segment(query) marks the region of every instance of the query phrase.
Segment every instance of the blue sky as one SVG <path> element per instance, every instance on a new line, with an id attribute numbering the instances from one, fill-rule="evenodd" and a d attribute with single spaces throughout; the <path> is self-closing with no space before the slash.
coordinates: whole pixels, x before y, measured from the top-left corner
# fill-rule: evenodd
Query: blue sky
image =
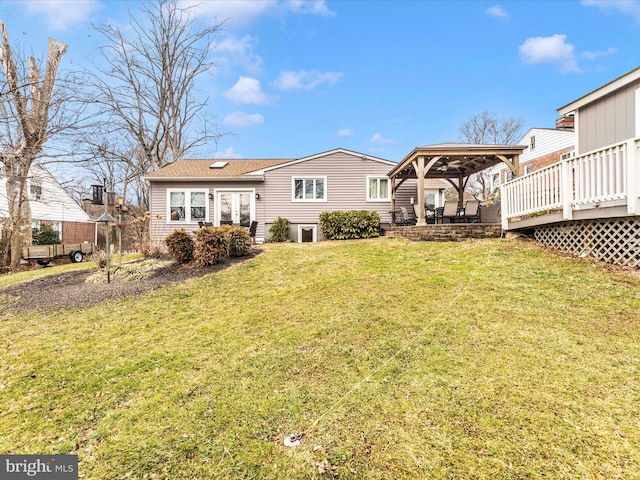
<path id="1" fill-rule="evenodd" d="M 394 1 L 302 0 L 183 2 L 198 5 L 199 22 L 226 22 L 211 51 L 218 67 L 200 83 L 208 98 L 207 111 L 216 116 L 221 131 L 228 132 L 219 143 L 200 150 L 193 156 L 227 158 L 262 158 L 301 157 L 340 147 L 398 161 L 419 145 L 460 140 L 459 126 L 472 116 L 488 110 L 500 117 L 522 117 L 526 128 L 555 126 L 556 109 L 640 65 L 640 1 L 558 1 Z M 11 40 L 19 41 L 40 56 L 45 50 L 48 35 L 69 44 L 64 66 L 70 68 L 86 66 L 102 41 L 92 30 L 92 24 L 112 22 L 127 24 L 127 9 L 136 9 L 137 1 L 50 1 L 0 2 L 0 17 L 6 22 Z"/>

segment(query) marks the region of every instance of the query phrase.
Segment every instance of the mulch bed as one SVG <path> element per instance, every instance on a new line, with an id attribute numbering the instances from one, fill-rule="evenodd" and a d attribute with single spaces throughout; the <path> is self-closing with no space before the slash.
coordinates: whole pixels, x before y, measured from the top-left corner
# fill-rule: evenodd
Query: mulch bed
<path id="1" fill-rule="evenodd" d="M 108 300 L 113 300 L 142 294 L 164 286 L 170 284 L 204 276 L 224 269 L 231 265 L 245 261 L 254 257 L 260 252 L 255 249 L 248 256 L 234 258 L 226 262 L 207 267 L 183 266 L 174 262 L 165 267 L 154 271 L 148 279 L 136 281 L 124 282 L 115 279 L 109 284 L 101 284 L 85 283 L 85 279 L 96 271 L 92 269 L 46 276 L 0 290 L 0 294 L 11 297 L 7 305 L 3 305 L 2 310 L 6 312 L 18 310 L 43 309 L 57 309 L 87 307 L 93 306 Z"/>

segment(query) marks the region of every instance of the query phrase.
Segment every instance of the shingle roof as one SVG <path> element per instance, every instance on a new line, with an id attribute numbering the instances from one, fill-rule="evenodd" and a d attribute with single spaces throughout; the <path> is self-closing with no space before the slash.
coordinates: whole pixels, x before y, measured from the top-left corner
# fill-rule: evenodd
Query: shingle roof
<path id="1" fill-rule="evenodd" d="M 285 163 L 294 159 L 185 159 L 183 160 L 178 160 L 158 170 L 147 175 L 149 179 L 174 178 L 199 178 L 222 177 L 240 177 L 249 173 L 255 171 Z M 210 168 L 213 164 L 218 162 L 222 163 L 226 162 L 223 168 Z"/>

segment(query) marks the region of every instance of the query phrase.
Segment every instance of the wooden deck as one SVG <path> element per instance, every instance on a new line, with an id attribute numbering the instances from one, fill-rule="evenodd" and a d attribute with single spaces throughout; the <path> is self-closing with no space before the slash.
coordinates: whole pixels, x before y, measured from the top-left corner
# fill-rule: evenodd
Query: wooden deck
<path id="1" fill-rule="evenodd" d="M 502 210 L 502 228 L 506 231 L 527 231 L 534 234 L 536 240 L 546 246 L 582 257 L 589 257 L 630 268 L 640 268 L 640 137 L 616 144 L 563 161 L 515 179 L 501 187 Z"/>

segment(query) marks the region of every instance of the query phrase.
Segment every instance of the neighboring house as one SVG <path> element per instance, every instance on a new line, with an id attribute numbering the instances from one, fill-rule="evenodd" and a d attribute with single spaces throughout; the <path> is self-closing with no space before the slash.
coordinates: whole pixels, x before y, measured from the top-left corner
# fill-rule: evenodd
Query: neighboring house
<path id="1" fill-rule="evenodd" d="M 253 220 L 258 221 L 257 242 L 267 241 L 269 228 L 278 216 L 291 221 L 290 239 L 294 241 L 317 241 L 323 239 L 319 225 L 319 214 L 324 211 L 374 210 L 379 213 L 383 224 L 390 224 L 391 185 L 387 174 L 395 162 L 343 149 L 337 149 L 298 159 L 179 160 L 147 176 L 150 187 L 151 243 L 161 243 L 167 235 L 178 228 L 194 231 L 198 228 L 198 222 L 210 222 L 215 226 L 227 222 L 248 227 Z M 416 182 L 405 182 L 396 194 L 396 205 L 410 207 L 416 195 Z M 426 193 L 437 207 L 442 201 L 445 185 L 438 180 Z"/>
<path id="2" fill-rule="evenodd" d="M 516 144 L 528 146 L 519 158 L 519 175 L 527 174 L 558 162 L 563 159 L 573 157 L 575 148 L 575 133 L 573 127 L 573 116 L 559 118 L 556 122 L 556 128 L 530 128 Z M 512 173 L 505 165 L 500 165 L 492 170 L 492 190 L 513 179 Z"/>
<path id="3" fill-rule="evenodd" d="M 33 228 L 39 228 L 43 225 L 49 225 L 58 233 L 62 242 L 69 243 L 95 242 L 95 223 L 92 219 L 42 164 L 38 162 L 34 162 L 31 168 L 27 185 L 29 196 Z M 0 221 L 0 237 L 6 236 L 6 230 L 2 232 L 2 227 L 8 219 L 8 208 L 6 186 L 6 175 L 4 166 L 0 164 Z"/>

